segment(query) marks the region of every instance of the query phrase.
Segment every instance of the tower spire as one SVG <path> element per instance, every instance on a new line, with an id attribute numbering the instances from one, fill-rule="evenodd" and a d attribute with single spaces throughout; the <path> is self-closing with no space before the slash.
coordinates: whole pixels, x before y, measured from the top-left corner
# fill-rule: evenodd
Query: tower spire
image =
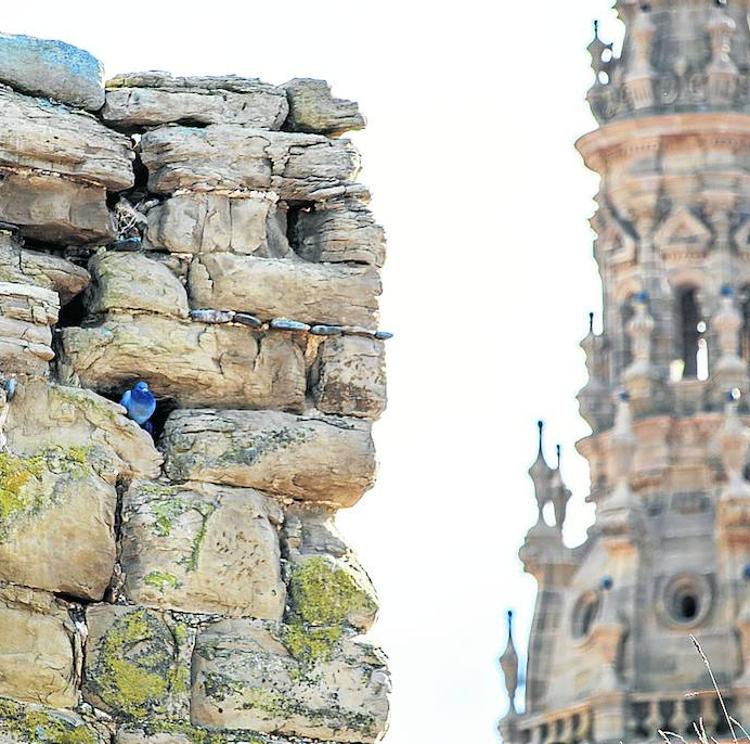
<path id="1" fill-rule="evenodd" d="M 503 653 L 500 658 L 500 664 L 504 677 L 509 704 L 508 717 L 512 717 L 517 715 L 517 710 L 515 700 L 518 687 L 519 677 L 519 659 L 515 647 L 513 636 L 513 610 L 507 611 L 507 644 Z"/>

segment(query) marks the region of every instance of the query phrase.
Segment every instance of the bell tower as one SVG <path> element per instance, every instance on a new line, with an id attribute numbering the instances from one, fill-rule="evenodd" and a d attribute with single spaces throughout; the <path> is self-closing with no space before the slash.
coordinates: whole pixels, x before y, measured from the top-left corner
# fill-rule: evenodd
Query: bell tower
<path id="1" fill-rule="evenodd" d="M 519 553 L 525 569 L 538 580 L 538 592 L 525 670 L 525 706 L 512 701 L 499 729 L 506 744 L 603 744 L 657 740 L 659 729 L 693 737 L 693 723 L 702 720 L 709 738 L 733 739 L 707 668 L 689 637 L 698 639 L 733 717 L 750 722 L 750 484 L 747 480 L 750 404 L 750 0 L 618 0 L 615 7 L 627 30 L 620 55 L 596 33 L 589 47 L 595 81 L 587 97 L 599 126 L 576 143 L 586 165 L 602 178 L 592 225 L 596 234 L 594 253 L 602 281 L 604 311 L 599 334 L 592 316 L 583 345 L 590 380 L 578 395 L 581 413 L 593 432 L 576 446 L 590 464 L 591 488 L 587 500 L 596 505 L 595 521 L 584 544 L 570 549 L 561 538 L 569 496 L 558 468 L 546 463 L 541 436 L 538 456 L 530 470 L 540 512 Z M 521 675 L 512 633 L 501 662 L 511 696 Z"/>

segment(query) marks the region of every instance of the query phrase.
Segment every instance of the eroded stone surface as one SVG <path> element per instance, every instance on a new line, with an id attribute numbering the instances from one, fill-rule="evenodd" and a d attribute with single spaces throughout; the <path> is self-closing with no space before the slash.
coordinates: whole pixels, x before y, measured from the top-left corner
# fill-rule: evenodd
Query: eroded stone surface
<path id="1" fill-rule="evenodd" d="M 121 562 L 126 575 L 125 592 L 130 600 L 139 604 L 189 612 L 212 613 L 280 620 L 284 611 L 286 591 L 281 577 L 278 529 L 282 519 L 281 509 L 275 501 L 254 490 L 195 483 L 180 486 L 136 480 L 125 495 L 123 505 L 123 536 Z"/>
<path id="2" fill-rule="evenodd" d="M 132 166 L 134 156 L 129 139 L 107 128 L 93 117 L 40 99 L 21 95 L 0 87 L 0 106 L 3 116 L 3 126 L 0 130 L 0 164 L 45 170 L 76 179 L 91 181 L 114 191 L 126 189 L 133 185 L 134 177 Z"/>
<path id="3" fill-rule="evenodd" d="M 249 312 L 265 319 L 284 317 L 308 323 L 331 323 L 375 328 L 377 324 L 377 298 L 382 291 L 378 273 L 366 267 L 350 267 L 314 264 L 284 259 L 268 259 L 223 253 L 204 255 L 192 262 L 189 275 L 188 287 L 192 306 L 218 308 Z"/>
<path id="4" fill-rule="evenodd" d="M 287 510 L 283 533 L 285 554 L 288 564 L 289 586 L 289 608 L 287 622 L 306 628 L 324 626 L 349 626 L 363 632 L 369 631 L 375 621 L 378 608 L 377 594 L 369 577 L 350 548 L 335 528 L 331 511 L 304 505 L 294 505 Z"/>
<path id="5" fill-rule="evenodd" d="M 150 436 L 134 422 L 125 416 L 125 409 L 89 390 L 47 382 L 40 379 L 20 379 L 10 409 L 5 431 L 10 449 L 14 452 L 28 457 L 45 448 L 59 446 L 62 439 L 67 447 L 80 448 L 95 448 L 99 454 L 108 453 L 111 461 L 106 473 L 103 458 L 99 456 L 96 471 L 113 484 L 118 474 L 127 477 L 155 477 L 159 472 L 162 459 Z"/>
<path id="6" fill-rule="evenodd" d="M 177 481 L 195 480 L 255 488 L 289 498 L 345 506 L 352 506 L 373 483 L 375 472 L 374 448 L 369 424 L 360 420 L 319 416 L 299 416 L 283 412 L 257 411 L 176 410 L 167 420 L 161 445 L 165 452 L 167 475 Z"/>
<path id="7" fill-rule="evenodd" d="M 0 579 L 22 585 L 94 600 L 101 599 L 111 579 L 116 556 L 114 527 L 117 496 L 114 486 L 103 479 L 96 470 L 103 454 L 90 447 L 64 446 L 44 448 L 29 457 L 6 451 L 0 453 Z"/>
<path id="8" fill-rule="evenodd" d="M 15 171 L 0 167 L 0 221 L 17 225 L 26 237 L 44 241 L 54 241 L 80 243 L 111 240 L 115 235 L 113 219 L 106 206 L 106 191 L 103 186 L 71 180 L 28 170 Z"/>
<path id="9" fill-rule="evenodd" d="M 243 326 L 211 325 L 195 322 L 182 322 L 158 316 L 111 315 L 99 326 L 92 328 L 64 328 L 62 334 L 63 358 L 60 363 L 63 380 L 78 380 L 85 386 L 107 393 L 118 393 L 138 379 L 146 379 L 156 395 L 174 398 L 183 406 L 233 406 L 301 410 L 304 405 L 306 374 L 304 356 L 294 341 L 279 334 L 260 335 Z"/>
<path id="10" fill-rule="evenodd" d="M 348 140 L 331 140 L 319 135 L 278 132 L 221 124 L 199 129 L 175 126 L 158 128 L 145 133 L 141 141 L 142 159 L 149 171 L 149 189 L 159 193 L 172 193 L 180 189 L 207 191 L 215 189 L 254 189 L 275 191 L 282 199 L 319 200 L 359 190 L 351 183 L 359 171 L 359 156 Z"/>
<path id="11" fill-rule="evenodd" d="M 369 337 L 352 335 L 328 338 L 319 347 L 317 367 L 314 374 L 313 395 L 317 408 L 324 412 L 376 419 L 384 412 L 387 398 L 385 366 L 385 342 Z"/>
<path id="12" fill-rule="evenodd" d="M 372 214 L 364 203 L 355 199 L 345 199 L 317 204 L 314 209 L 300 211 L 296 221 L 294 231 L 294 249 L 305 260 L 316 262 L 340 262 L 361 263 L 381 267 L 385 260 L 385 233 L 382 227 L 376 223 Z"/>
<path id="13" fill-rule="evenodd" d="M 0 370 L 6 374 L 27 374 L 46 375 L 48 371 L 48 363 L 55 357 L 51 347 L 52 337 L 50 326 L 57 322 L 59 310 L 59 299 L 57 294 L 50 290 L 33 285 L 7 282 L 0 282 Z"/>
<path id="14" fill-rule="evenodd" d="M 360 113 L 356 102 L 335 98 L 332 95 L 330 86 L 326 81 L 307 78 L 295 78 L 284 85 L 289 101 L 291 111 L 286 125 L 291 131 L 306 132 L 314 132 L 332 135 L 364 128 L 366 123 L 364 118 Z"/>
<path id="15" fill-rule="evenodd" d="M 91 278 L 86 270 L 58 256 L 48 253 L 24 248 L 9 235 L 0 233 L 0 282 L 30 284 L 55 291 L 60 296 L 60 304 L 64 305 L 85 289 Z"/>
<path id="16" fill-rule="evenodd" d="M 121 719 L 141 721 L 147 718 L 185 718 L 188 702 L 190 671 L 186 648 L 190 646 L 193 630 L 164 614 L 138 607 L 102 604 L 89 607 L 86 612 L 89 634 L 87 639 L 83 696 L 87 702 Z"/>
<path id="17" fill-rule="evenodd" d="M 48 593 L 0 584 L 0 697 L 9 697 L 19 701 L 37 703 L 53 707 L 74 707 L 79 699 L 76 687 L 80 674 L 80 638 L 68 613 L 68 606 Z"/>
<path id="18" fill-rule="evenodd" d="M 382 654 L 372 647 L 345 637 L 339 627 L 306 631 L 249 620 L 224 620 L 210 626 L 199 635 L 193 658 L 194 680 L 192 688 L 191 718 L 194 724 L 211 729 L 235 729 L 275 733 L 344 742 L 375 742 L 386 729 L 388 714 L 389 677 Z"/>
<path id="19" fill-rule="evenodd" d="M 122 74 L 107 82 L 106 104 L 102 112 L 103 120 L 116 125 L 152 126 L 170 123 L 237 124 L 258 128 L 279 129 L 285 120 L 288 112 L 287 96 L 283 90 L 255 79 L 239 78 L 235 76 L 215 77 L 175 77 L 165 72 Z"/>
<path id="20" fill-rule="evenodd" d="M 208 193 L 193 193 L 175 196 L 149 211 L 147 237 L 151 247 L 179 253 L 194 254 L 221 252 L 262 255 L 269 255 L 268 234 L 268 221 L 276 210 L 274 202 L 268 195 L 260 193 L 241 197 L 232 197 L 226 194 Z"/>
<path id="21" fill-rule="evenodd" d="M 110 744 L 111 737 L 105 727 L 84 719 L 70 710 L 61 710 L 34 704 L 23 704 L 8 698 L 0 698 L 0 744 Z"/>
<path id="22" fill-rule="evenodd" d="M 92 258 L 88 266 L 93 280 L 86 297 L 86 309 L 91 316 L 117 311 L 147 312 L 180 318 L 188 318 L 188 304 L 186 291 L 181 282 L 167 266 L 138 253 L 123 253 L 112 251 L 103 251 Z"/>
<path id="23" fill-rule="evenodd" d="M 91 111 L 97 111 L 104 103 L 103 67 L 100 61 L 86 51 L 61 41 L 41 39 L 28 36 L 0 33 L 0 81 L 22 92 L 45 97 Z"/>

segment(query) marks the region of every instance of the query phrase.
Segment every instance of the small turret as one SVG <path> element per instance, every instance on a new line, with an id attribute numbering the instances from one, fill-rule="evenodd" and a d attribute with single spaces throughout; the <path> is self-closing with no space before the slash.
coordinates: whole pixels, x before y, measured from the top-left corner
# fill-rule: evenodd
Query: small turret
<path id="1" fill-rule="evenodd" d="M 632 414 L 628 394 L 624 392 L 620 396 L 614 425 L 610 437 L 610 452 L 612 477 L 614 484 L 613 489 L 598 508 L 597 515 L 597 522 L 605 539 L 605 543 L 609 549 L 618 549 L 622 547 L 630 547 L 638 537 L 638 524 L 640 513 L 640 503 L 633 495 L 630 483 L 637 446 L 637 439 L 633 430 Z"/>
<path id="2" fill-rule="evenodd" d="M 517 713 L 515 700 L 518 687 L 519 677 L 519 659 L 515 647 L 513 636 L 513 612 L 509 610 L 507 613 L 507 625 L 508 635 L 506 648 L 500 658 L 500 664 L 504 677 L 509 703 L 508 718 L 515 717 Z"/>
<path id="3" fill-rule="evenodd" d="M 552 476 L 550 484 L 550 500 L 553 505 L 556 526 L 559 531 L 563 529 L 567 513 L 567 506 L 572 494 L 570 490 L 566 487 L 561 474 L 561 445 L 556 445 L 557 462 L 557 466 Z"/>
<path id="4" fill-rule="evenodd" d="M 711 371 L 711 377 L 712 397 L 716 404 L 720 404 L 728 389 L 737 389 L 744 393 L 748 391 L 748 376 L 747 367 L 739 355 L 739 332 L 742 326 L 742 317 L 737 307 L 735 293 L 732 287 L 725 285 L 721 291 L 720 308 L 714 316 L 711 323 L 713 329 L 716 333 L 719 357 Z"/>

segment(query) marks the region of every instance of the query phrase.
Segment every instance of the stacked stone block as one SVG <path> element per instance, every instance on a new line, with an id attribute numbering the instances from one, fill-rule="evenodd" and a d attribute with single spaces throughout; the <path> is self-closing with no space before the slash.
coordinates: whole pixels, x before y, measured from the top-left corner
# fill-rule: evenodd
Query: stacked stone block
<path id="1" fill-rule="evenodd" d="M 380 741 L 387 727 L 389 680 L 384 654 L 361 638 L 376 620 L 377 600 L 371 581 L 333 524 L 336 509 L 353 506 L 374 483 L 376 465 L 371 427 L 385 407 L 384 340 L 377 326 L 384 235 L 367 208 L 368 190 L 357 182 L 359 155 L 342 133 L 365 125 L 355 103 L 335 99 L 324 82 L 299 78 L 281 87 L 242 77 L 178 78 L 162 73 L 127 74 L 102 85 L 100 65 L 86 53 L 56 42 L 0 35 L 0 404 L 0 741 L 133 744 L 353 742 Z M 153 440 L 115 401 L 138 380 L 147 380 L 159 403 Z"/>

